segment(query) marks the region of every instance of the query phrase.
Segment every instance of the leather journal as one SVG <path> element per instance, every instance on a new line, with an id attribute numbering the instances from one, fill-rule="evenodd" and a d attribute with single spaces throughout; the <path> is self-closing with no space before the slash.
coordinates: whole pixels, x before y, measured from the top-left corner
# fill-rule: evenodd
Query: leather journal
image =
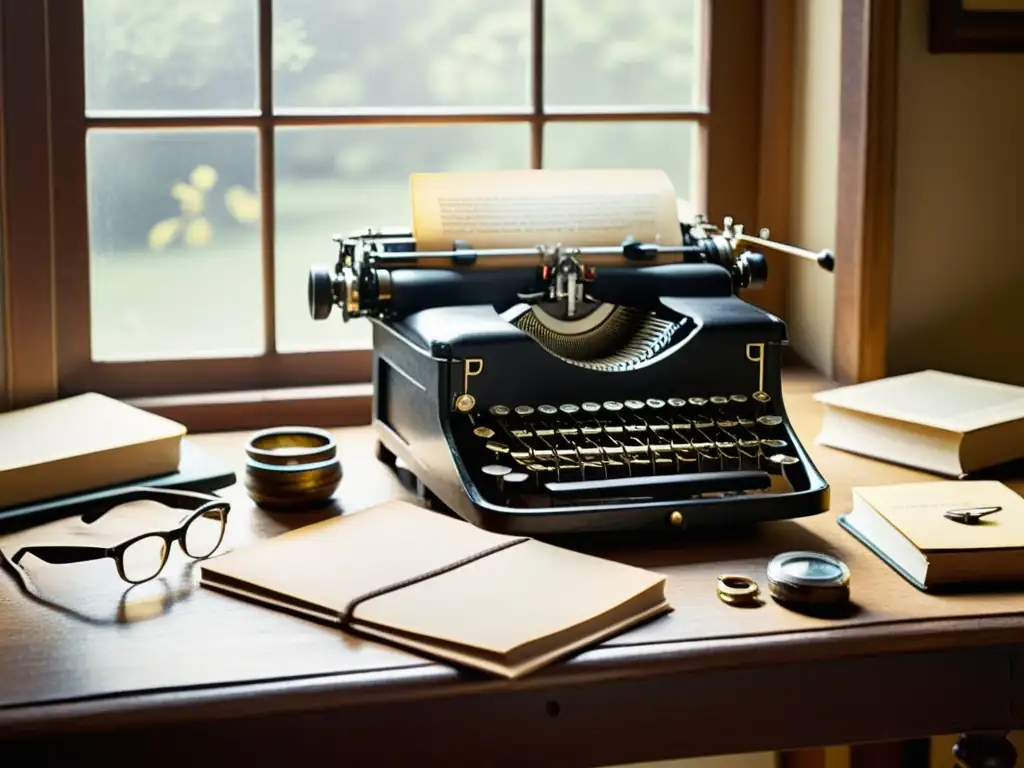
<path id="1" fill-rule="evenodd" d="M 665 576 L 647 570 L 583 554 L 532 539 L 498 534 L 408 503 L 396 501 L 319 522 L 208 560 L 202 566 L 202 585 L 259 603 L 334 624 L 354 634 L 401 646 L 407 650 L 509 678 L 518 677 L 614 635 L 646 619 L 671 610 L 664 593 Z"/>

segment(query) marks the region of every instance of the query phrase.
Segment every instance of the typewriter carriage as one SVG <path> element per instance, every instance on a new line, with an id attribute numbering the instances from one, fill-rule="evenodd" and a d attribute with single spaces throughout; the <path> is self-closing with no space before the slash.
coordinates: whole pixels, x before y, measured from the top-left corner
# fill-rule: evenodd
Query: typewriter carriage
<path id="1" fill-rule="evenodd" d="M 373 323 L 374 371 L 374 422 L 384 460 L 399 456 L 425 489 L 456 514 L 486 528 L 524 535 L 715 526 L 816 514 L 829 508 L 828 486 L 812 463 L 787 419 L 781 393 L 781 347 L 788 340 L 782 321 L 738 298 L 741 289 L 759 287 L 767 278 L 767 261 L 748 245 L 786 251 L 832 269 L 831 252 L 813 253 L 749 236 L 729 219 L 718 229 L 699 217 L 683 227 L 683 245 L 669 247 L 629 240 L 615 247 L 565 248 L 559 245 L 474 251 L 470 244 L 455 242 L 450 251 L 419 252 L 409 231 L 380 230 L 338 239 L 339 253 L 334 271 L 314 266 L 309 279 L 310 315 L 321 320 L 339 305 L 346 320 L 367 316 Z"/>

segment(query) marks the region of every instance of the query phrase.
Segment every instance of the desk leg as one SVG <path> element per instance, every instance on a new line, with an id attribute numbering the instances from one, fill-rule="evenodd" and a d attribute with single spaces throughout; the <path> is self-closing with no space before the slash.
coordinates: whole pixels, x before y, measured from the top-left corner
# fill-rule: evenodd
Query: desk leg
<path id="1" fill-rule="evenodd" d="M 1007 732 L 993 733 L 963 734 L 953 748 L 954 767 L 959 768 L 1015 768 L 1017 760 L 1017 753 L 1014 747 L 1007 737 Z"/>

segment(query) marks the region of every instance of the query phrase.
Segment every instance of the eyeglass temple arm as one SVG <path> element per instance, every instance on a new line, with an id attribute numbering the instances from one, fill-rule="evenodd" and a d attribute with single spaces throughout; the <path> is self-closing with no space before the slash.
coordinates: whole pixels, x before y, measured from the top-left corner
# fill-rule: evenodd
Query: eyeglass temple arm
<path id="1" fill-rule="evenodd" d="M 100 547 L 74 546 L 29 546 L 18 550 L 12 558 L 12 562 L 16 564 L 27 554 L 31 554 L 43 561 L 52 564 L 67 564 L 102 559 L 108 555 L 108 549 Z"/>
<path id="2" fill-rule="evenodd" d="M 227 501 L 219 497 L 192 491 L 140 487 L 129 489 L 115 497 L 105 500 L 102 504 L 88 509 L 82 516 L 82 521 L 87 524 L 94 522 L 116 506 L 131 502 L 145 500 L 155 501 L 176 509 L 196 510 L 205 504 L 213 502 L 221 502 L 227 507 Z"/>

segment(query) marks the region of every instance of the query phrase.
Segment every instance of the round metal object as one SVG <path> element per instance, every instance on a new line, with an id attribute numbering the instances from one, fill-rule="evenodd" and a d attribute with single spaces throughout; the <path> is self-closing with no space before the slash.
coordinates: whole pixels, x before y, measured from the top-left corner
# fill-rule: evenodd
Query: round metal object
<path id="1" fill-rule="evenodd" d="M 557 413 L 558 409 L 554 406 L 545 404 L 538 406 L 537 410 L 541 413 L 545 415 L 553 415 Z"/>
<path id="2" fill-rule="evenodd" d="M 588 413 L 595 413 L 601 410 L 601 406 L 599 403 L 593 402 L 584 402 L 582 405 L 582 409 Z"/>
<path id="3" fill-rule="evenodd" d="M 676 408 L 682 408 L 686 406 L 686 400 L 681 398 L 673 397 L 668 399 L 668 403 L 671 407 Z"/>
<path id="4" fill-rule="evenodd" d="M 743 394 L 732 394 L 729 399 L 733 402 L 740 404 L 747 402 L 747 396 Z"/>
<path id="5" fill-rule="evenodd" d="M 623 405 L 621 402 L 615 401 L 605 401 L 603 404 L 604 409 L 610 412 L 617 412 L 623 409 Z"/>
<path id="6" fill-rule="evenodd" d="M 678 527 L 682 525 L 684 519 L 682 513 L 677 510 L 672 512 L 669 517 L 669 521 L 671 525 Z"/>
<path id="7" fill-rule="evenodd" d="M 757 418 L 758 423 L 764 426 L 779 426 L 782 422 L 782 417 L 775 415 L 765 415 Z"/>
<path id="8" fill-rule="evenodd" d="M 534 407 L 527 405 L 520 405 L 516 406 L 514 410 L 517 415 L 525 417 L 534 414 Z"/>
<path id="9" fill-rule="evenodd" d="M 486 474 L 495 477 L 503 477 L 511 473 L 512 469 L 508 466 L 492 464 L 493 465 L 485 465 L 481 470 Z"/>
<path id="10" fill-rule="evenodd" d="M 504 483 L 517 483 L 525 481 L 530 477 L 526 472 L 512 472 L 504 475 Z"/>
<path id="11" fill-rule="evenodd" d="M 486 439 L 493 438 L 495 431 L 485 426 L 479 426 L 474 429 L 474 435 Z"/>
<path id="12" fill-rule="evenodd" d="M 632 410 L 641 410 L 644 406 L 644 402 L 640 400 L 632 399 L 624 401 L 624 405 L 628 408 Z"/>
<path id="13" fill-rule="evenodd" d="M 251 436 L 246 446 L 246 456 L 252 460 L 280 466 L 315 463 L 336 458 L 336 441 L 330 433 L 319 428 L 301 427 L 281 427 L 268 429 L 257 432 Z"/>
<path id="14" fill-rule="evenodd" d="M 341 464 L 336 454 L 336 443 L 329 433 L 319 429 L 302 427 L 287 427 L 260 431 L 251 437 L 246 448 L 247 458 L 243 483 L 250 498 L 261 507 L 284 510 L 316 507 L 330 502 L 340 483 L 343 475 Z"/>
<path id="15" fill-rule="evenodd" d="M 781 602 L 822 605 L 842 603 L 849 600 L 850 570 L 843 561 L 826 554 L 808 551 L 794 551 L 780 554 L 772 559 L 767 568 L 770 594 Z"/>
<path id="16" fill-rule="evenodd" d="M 502 405 L 494 405 L 489 408 L 490 414 L 494 416 L 505 416 L 509 414 L 510 410 L 508 406 Z"/>
<path id="17" fill-rule="evenodd" d="M 787 442 L 783 440 L 777 439 L 762 439 L 761 444 L 767 448 L 779 449 L 783 448 L 787 446 Z"/>
<path id="18" fill-rule="evenodd" d="M 775 454 L 769 457 L 769 460 L 779 465 L 784 466 L 799 463 L 800 460 L 796 457 L 784 454 Z"/>
<path id="19" fill-rule="evenodd" d="M 567 403 L 559 406 L 559 410 L 564 414 L 571 415 L 579 412 L 580 408 L 577 404 L 573 403 Z"/>
<path id="20" fill-rule="evenodd" d="M 654 409 L 659 409 L 665 406 L 665 401 L 655 398 L 650 398 L 646 400 L 647 407 Z"/>
<path id="21" fill-rule="evenodd" d="M 697 407 L 701 407 L 707 405 L 708 401 L 706 398 L 700 397 L 691 397 L 688 402 L 692 405 Z"/>
<path id="22" fill-rule="evenodd" d="M 475 397 L 469 394 L 463 394 L 458 396 L 455 402 L 456 411 L 457 410 L 462 413 L 467 413 L 472 412 L 475 407 L 476 403 Z"/>
<path id="23" fill-rule="evenodd" d="M 766 403 L 771 400 L 771 396 L 766 392 L 762 391 L 756 391 L 752 396 L 755 401 L 762 403 Z"/>
<path id="24" fill-rule="evenodd" d="M 726 574 L 718 577 L 717 594 L 723 601 L 731 605 L 747 605 L 756 603 L 760 594 L 759 586 L 753 579 L 740 575 Z"/>
<path id="25" fill-rule="evenodd" d="M 711 403 L 717 405 L 724 405 L 729 402 L 729 398 L 724 396 L 713 396 L 709 399 Z"/>

